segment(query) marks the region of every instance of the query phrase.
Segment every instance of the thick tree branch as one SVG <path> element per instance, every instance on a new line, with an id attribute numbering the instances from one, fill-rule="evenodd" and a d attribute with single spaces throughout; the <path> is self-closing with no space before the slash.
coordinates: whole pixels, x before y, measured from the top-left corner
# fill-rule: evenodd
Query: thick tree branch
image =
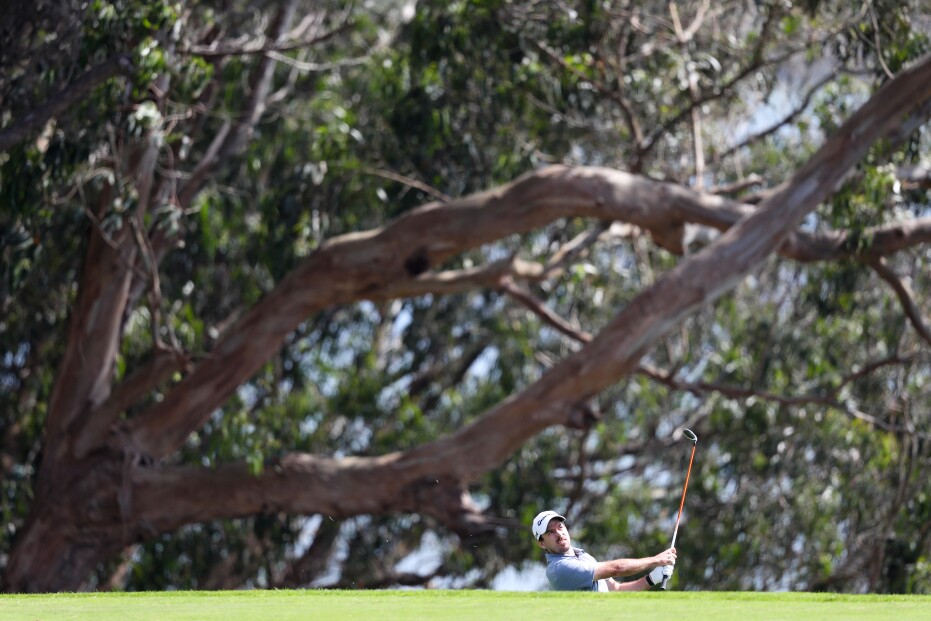
<path id="1" fill-rule="evenodd" d="M 59 370 L 50 406 L 47 426 L 49 454 L 57 458 L 57 436 L 61 431 L 83 423 L 110 394 L 111 375 L 133 279 L 139 278 L 157 287 L 157 268 L 150 260 L 145 272 L 135 266 L 137 258 L 149 259 L 149 247 L 141 237 L 137 224 L 146 218 L 158 147 L 148 136 L 141 143 L 132 145 L 124 158 L 127 163 L 126 180 L 133 184 L 139 199 L 132 212 L 125 214 L 123 226 L 109 236 L 100 225 L 98 215 L 88 212 L 88 216 L 94 224 L 82 274 L 79 301 L 74 307 L 65 358 Z M 99 211 L 108 208 L 113 193 L 120 191 L 118 184 L 108 184 L 98 199 Z M 73 376 L 73 382 L 62 379 Z"/>
<path id="2" fill-rule="evenodd" d="M 845 259 L 853 259 L 867 262 L 874 259 L 888 256 L 905 249 L 931 241 L 931 216 L 871 228 L 859 233 L 836 232 L 810 235 L 794 231 L 780 249 L 780 255 L 802 262 L 830 261 Z M 864 244 L 863 240 L 868 240 L 869 244 Z"/>
<path id="3" fill-rule="evenodd" d="M 700 211 L 731 204 L 721 197 L 704 196 L 608 170 L 554 167 L 525 176 L 508 185 L 443 205 L 431 204 L 411 211 L 383 229 L 346 235 L 326 242 L 249 312 L 206 360 L 161 402 L 127 426 L 128 436 L 138 451 L 162 458 L 183 444 L 189 433 L 199 428 L 215 409 L 279 347 L 283 339 L 306 317 L 326 307 L 362 299 L 379 299 L 458 253 L 511 234 L 526 232 L 569 214 L 632 221 L 645 228 L 668 225 L 669 208 L 650 209 L 679 200 Z M 712 245 L 679 265 L 638 297 L 587 346 L 552 369 L 543 380 L 488 412 L 485 418 L 495 422 L 496 433 L 488 434 L 471 426 L 424 449 L 460 465 L 456 477 L 467 481 L 497 464 L 525 440 L 545 427 L 562 422 L 571 406 L 633 371 L 644 352 L 687 314 L 725 294 L 745 274 L 778 247 L 791 250 L 798 237 L 787 238 L 797 224 L 827 196 L 867 149 L 931 97 L 931 60 L 926 59 L 888 83 L 842 127 L 790 181 L 764 201 L 758 210 L 736 223 Z M 412 451 L 409 459 L 419 459 L 419 451 Z M 477 451 L 469 458 L 461 451 Z"/>
<path id="4" fill-rule="evenodd" d="M 542 265 L 514 258 L 495 262 L 482 267 L 426 273 L 408 281 L 403 280 L 393 283 L 386 283 L 383 290 L 385 295 L 378 295 L 379 299 L 406 298 L 429 294 L 440 295 L 448 295 L 481 289 L 491 289 L 498 288 L 508 279 L 514 278 L 533 281 L 540 280 L 544 274 Z"/>
<path id="5" fill-rule="evenodd" d="M 77 437 L 74 450 L 77 459 L 86 456 L 89 451 L 95 448 L 94 439 L 104 436 L 124 411 L 153 389 L 171 377 L 173 373 L 180 371 L 189 363 L 189 358 L 181 352 L 164 348 L 155 350 L 155 355 L 131 375 L 118 384 L 106 401 L 83 417 L 80 429 L 76 429 Z"/>
<path id="6" fill-rule="evenodd" d="M 142 525 L 141 538 L 172 531 L 185 524 L 279 512 L 308 515 L 316 514 L 336 519 L 362 514 L 381 514 L 393 512 L 417 512 L 433 516 L 459 534 L 480 534 L 493 528 L 498 522 L 484 516 L 457 480 L 449 477 L 450 467 L 437 469 L 432 459 L 417 465 L 401 461 L 398 454 L 369 458 L 346 458 L 338 459 L 306 454 L 288 454 L 278 461 L 267 463 L 262 473 L 254 475 L 246 464 L 230 464 L 211 469 L 184 466 L 153 468 L 137 468 L 132 471 L 132 495 L 127 507 L 127 523 Z"/>
<path id="7" fill-rule="evenodd" d="M 109 397 L 112 368 L 117 352 L 123 313 L 133 275 L 132 269 L 138 249 L 133 242 L 130 227 L 124 226 L 112 238 L 108 238 L 99 228 L 93 228 L 82 271 L 78 298 L 72 309 L 66 350 L 58 371 L 50 400 L 46 425 L 46 453 L 42 471 L 43 475 L 52 478 L 70 447 L 66 440 L 65 432 L 75 420 L 97 407 Z M 115 187 L 106 185 L 98 200 L 101 205 L 109 204 Z"/>
<path id="8" fill-rule="evenodd" d="M 762 204 L 760 210 L 738 223 L 711 246 L 661 277 L 654 285 L 632 301 L 592 342 L 551 369 L 536 383 L 493 408 L 475 422 L 448 437 L 417 448 L 402 456 L 401 462 L 419 466 L 427 459 L 453 468 L 453 478 L 467 482 L 496 466 L 521 444 L 547 426 L 563 422 L 572 404 L 587 395 L 593 395 L 634 370 L 645 351 L 690 312 L 715 299 L 731 288 L 740 277 L 776 249 L 782 236 L 790 231 L 830 193 L 849 168 L 904 115 L 912 111 L 931 95 L 931 74 L 931 57 L 893 80 L 852 117 L 785 186 Z"/>

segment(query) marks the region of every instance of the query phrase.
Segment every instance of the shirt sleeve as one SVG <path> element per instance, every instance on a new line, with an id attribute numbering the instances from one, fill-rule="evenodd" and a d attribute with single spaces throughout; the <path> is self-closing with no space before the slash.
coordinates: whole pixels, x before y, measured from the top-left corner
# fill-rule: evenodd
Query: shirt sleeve
<path id="1" fill-rule="evenodd" d="M 597 562 L 591 557 L 584 559 L 576 557 L 564 557 L 549 564 L 547 568 L 547 576 L 552 588 L 559 591 L 570 590 L 593 590 L 594 582 L 594 575 Z"/>

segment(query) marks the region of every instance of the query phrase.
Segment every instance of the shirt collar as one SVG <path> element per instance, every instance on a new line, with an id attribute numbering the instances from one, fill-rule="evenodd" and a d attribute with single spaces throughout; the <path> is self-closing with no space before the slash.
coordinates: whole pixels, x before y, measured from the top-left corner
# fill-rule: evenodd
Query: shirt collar
<path id="1" fill-rule="evenodd" d="M 562 558 L 575 556 L 576 557 L 580 557 L 585 554 L 584 549 L 576 547 L 571 547 L 570 550 L 574 551 L 574 555 L 570 554 L 556 554 L 548 552 L 545 552 L 545 556 L 548 560 L 551 558 Z"/>

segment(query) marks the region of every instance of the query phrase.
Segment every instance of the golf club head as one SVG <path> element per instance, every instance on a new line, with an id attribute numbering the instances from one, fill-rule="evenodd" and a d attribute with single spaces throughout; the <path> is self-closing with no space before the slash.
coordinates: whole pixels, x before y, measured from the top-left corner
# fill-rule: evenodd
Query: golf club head
<path id="1" fill-rule="evenodd" d="M 698 439 L 696 434 L 692 430 L 688 429 L 683 429 L 682 433 L 685 438 L 694 443 L 692 444 L 697 444 Z"/>

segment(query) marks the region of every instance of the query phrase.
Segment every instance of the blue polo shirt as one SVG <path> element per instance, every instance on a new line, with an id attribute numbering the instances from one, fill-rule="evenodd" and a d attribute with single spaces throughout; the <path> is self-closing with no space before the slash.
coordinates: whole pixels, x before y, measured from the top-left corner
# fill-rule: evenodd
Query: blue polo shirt
<path id="1" fill-rule="evenodd" d="M 597 564 L 596 559 L 580 548 L 572 548 L 576 556 L 566 556 L 557 554 L 545 553 L 547 564 L 546 574 L 552 589 L 560 591 L 579 591 L 577 590 L 607 592 L 608 588 L 605 580 L 594 581 L 594 575 Z"/>

